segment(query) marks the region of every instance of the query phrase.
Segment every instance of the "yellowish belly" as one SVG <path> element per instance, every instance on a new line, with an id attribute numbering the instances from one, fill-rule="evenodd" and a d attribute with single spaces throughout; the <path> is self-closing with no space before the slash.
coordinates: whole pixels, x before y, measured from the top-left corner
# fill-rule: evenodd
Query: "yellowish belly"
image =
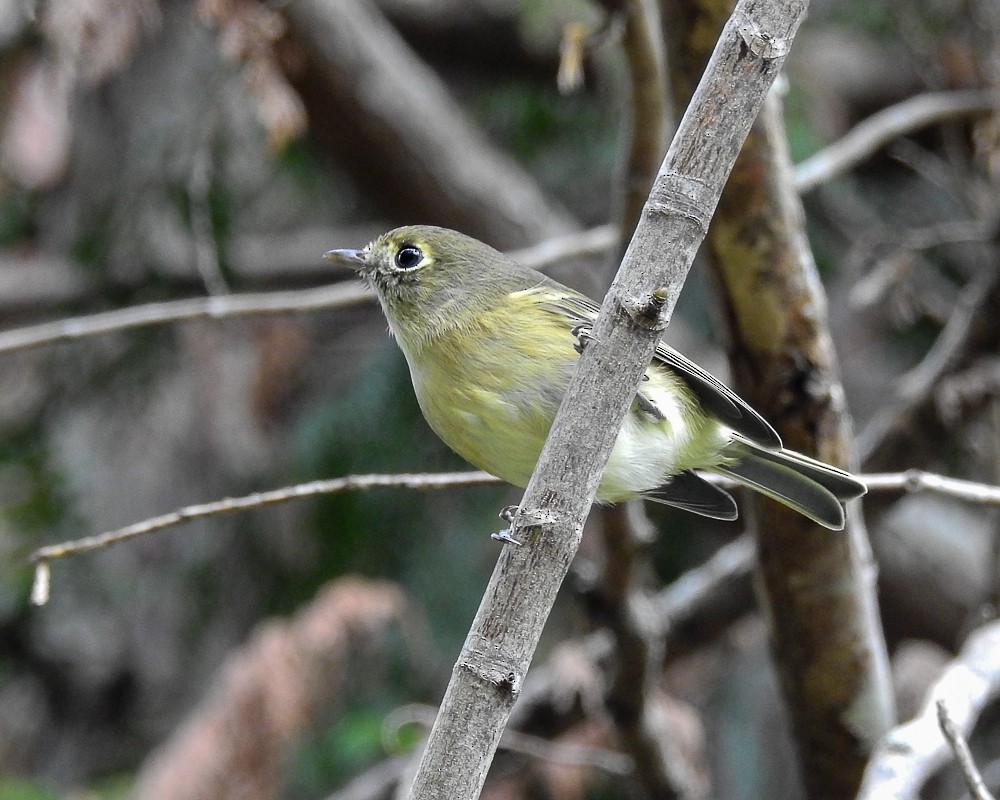
<path id="1" fill-rule="evenodd" d="M 548 331 L 524 328 L 513 334 L 502 353 L 469 330 L 448 333 L 407 356 L 417 400 L 429 425 L 448 446 L 475 466 L 520 487 L 527 484 L 578 359 L 572 335 L 564 327 Z M 662 413 L 658 419 L 633 404 L 625 418 L 597 492 L 598 501 L 609 502 L 624 500 L 661 486 L 669 476 L 686 469 L 718 463 L 719 451 L 729 437 L 726 429 L 705 417 L 691 393 L 667 369 L 652 366 L 642 392 L 651 396 Z"/>

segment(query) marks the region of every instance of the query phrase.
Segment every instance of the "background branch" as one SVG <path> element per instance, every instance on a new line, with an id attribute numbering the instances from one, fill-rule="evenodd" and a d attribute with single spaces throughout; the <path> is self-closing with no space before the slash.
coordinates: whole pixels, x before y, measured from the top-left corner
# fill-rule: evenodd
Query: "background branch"
<path id="1" fill-rule="evenodd" d="M 206 319 L 216 320 L 234 317 L 305 312 L 338 308 L 363 303 L 374 303 L 374 297 L 360 281 L 349 281 L 311 289 L 239 294 L 225 294 L 142 305 L 85 316 L 64 318 L 59 320 L 0 332 L 0 355 L 7 353 L 100 335 L 157 325 Z M 570 235 L 549 238 L 535 245 L 510 254 L 522 263 L 544 272 L 565 261 L 604 254 L 610 249 L 614 236 L 611 226 L 605 225 Z M 317 242 L 316 251 L 317 259 L 323 247 Z"/>
<path id="2" fill-rule="evenodd" d="M 825 311 L 825 299 L 803 226 L 804 214 L 793 184 L 779 97 L 773 91 L 732 175 L 708 240 L 714 273 L 720 283 L 735 387 L 775 425 L 787 447 L 848 468 L 851 463 L 851 429 Z M 876 599 L 873 559 L 860 510 L 851 507 L 844 536 L 830 536 L 805 518 L 766 499 L 754 498 L 762 604 L 767 610 L 771 644 L 792 724 L 807 795 L 814 798 L 854 798 L 871 747 L 895 721 L 887 655 Z"/>
<path id="3" fill-rule="evenodd" d="M 376 199 L 394 219 L 419 206 L 425 217 L 482 239 L 501 249 L 522 246 L 578 227 L 565 210 L 543 196 L 533 179 L 511 158 L 494 147 L 470 121 L 439 78 L 417 56 L 372 2 L 342 0 L 335 5 L 316 0 L 301 0 L 283 8 L 291 33 L 306 59 L 289 75 L 309 109 L 310 126 L 364 183 L 387 187 Z"/>
<path id="4" fill-rule="evenodd" d="M 950 663 L 931 689 L 921 712 L 912 720 L 892 730 L 873 752 L 858 794 L 858 800 L 878 800 L 889 797 L 905 800 L 918 797 L 927 780 L 950 758 L 951 752 L 939 729 L 938 703 L 944 703 L 957 731 L 968 738 L 981 712 L 1000 692 L 1000 623 L 993 622 L 970 634 L 954 662 Z"/>
<path id="5" fill-rule="evenodd" d="M 994 800 L 975 764 L 967 741 L 956 728 L 951 718 L 944 701 L 938 699 L 937 706 L 939 726 L 953 753 L 958 763 L 967 787 L 973 800 Z"/>
<path id="6" fill-rule="evenodd" d="M 454 473 L 394 475 L 389 474 L 355 475 L 311 482 L 248 495 L 237 498 L 228 498 L 189 506 L 112 531 L 68 542 L 37 548 L 29 558 L 36 566 L 36 587 L 31 594 L 35 605 L 44 605 L 48 600 L 49 575 L 48 562 L 55 559 L 100 549 L 167 528 L 198 519 L 252 509 L 314 496 L 387 487 L 417 489 L 468 486 L 497 483 L 500 479 L 481 471 Z"/>
<path id="7" fill-rule="evenodd" d="M 857 166 L 893 140 L 935 123 L 964 116 L 989 114 L 993 108 L 993 99 L 989 91 L 978 90 L 932 92 L 914 96 L 874 114 L 854 127 L 845 136 L 796 165 L 795 170 L 795 184 L 797 191 L 804 194 Z"/>

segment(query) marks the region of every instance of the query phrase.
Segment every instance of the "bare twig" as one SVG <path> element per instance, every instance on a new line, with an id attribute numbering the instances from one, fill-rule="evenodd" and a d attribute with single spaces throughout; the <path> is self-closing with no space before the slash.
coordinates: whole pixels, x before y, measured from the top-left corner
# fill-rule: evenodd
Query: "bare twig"
<path id="1" fill-rule="evenodd" d="M 943 192 L 961 202 L 966 201 L 968 184 L 964 177 L 954 169 L 955 161 L 951 160 L 943 154 L 930 149 L 909 138 L 903 138 L 890 143 L 887 148 L 887 155 L 906 166 L 931 186 L 938 188 Z"/>
<path id="2" fill-rule="evenodd" d="M 938 721 L 942 732 L 956 758 L 972 800 L 994 800 L 993 796 L 988 789 L 974 761 L 966 739 L 957 729 L 949 715 L 945 701 L 938 699 L 937 704 Z"/>
<path id="3" fill-rule="evenodd" d="M 48 601 L 49 564 L 51 560 L 107 547 L 150 533 L 199 519 L 258 508 L 313 496 L 350 491 L 364 491 L 376 488 L 401 488 L 423 490 L 500 483 L 500 479 L 480 470 L 459 472 L 351 475 L 301 484 L 188 506 L 111 531 L 40 548 L 31 553 L 30 561 L 36 565 L 36 577 L 32 602 L 39 606 Z M 741 539 L 723 548 L 705 566 L 705 570 L 676 585 L 657 602 L 660 612 L 670 617 L 684 618 L 686 605 L 699 604 L 702 594 L 711 594 L 716 581 L 740 580 L 752 562 L 752 548 L 747 540 Z M 919 470 L 858 475 L 872 493 L 902 491 L 910 493 L 927 491 L 982 505 L 1000 505 L 1000 487 L 963 480 Z M 731 486 L 732 482 L 714 475 L 705 475 L 711 482 Z"/>
<path id="4" fill-rule="evenodd" d="M 752 577 L 756 562 L 756 547 L 752 536 L 746 534 L 721 547 L 704 563 L 689 570 L 655 596 L 653 603 L 660 626 L 665 632 L 664 658 L 669 662 L 703 644 L 708 637 L 713 637 L 729 623 L 741 617 L 755 606 Z"/>
<path id="5" fill-rule="evenodd" d="M 666 700 L 658 684 L 664 648 L 664 631 L 652 600 L 635 586 L 635 575 L 640 569 L 646 542 L 652 538 L 651 524 L 642 517 L 642 508 L 635 504 L 625 504 L 602 510 L 600 530 L 604 547 L 604 565 L 593 603 L 599 610 L 599 619 L 611 633 L 614 643 L 608 662 L 609 673 L 605 702 L 622 744 L 635 763 L 637 780 L 647 796 L 661 798 L 694 798 L 708 796 L 708 782 L 699 762 L 700 753 L 685 753 L 663 709 Z"/>
<path id="6" fill-rule="evenodd" d="M 875 153 L 879 149 L 894 139 L 930 124 L 955 117 L 990 113 L 993 109 L 993 99 L 990 92 L 981 90 L 965 90 L 946 92 L 932 92 L 916 96 L 878 112 L 860 123 L 842 138 L 797 165 L 795 171 L 795 184 L 798 191 L 803 194 L 847 171 Z"/>
<path id="7" fill-rule="evenodd" d="M 857 477 L 865 483 L 870 492 L 901 491 L 909 493 L 926 491 L 959 499 L 973 504 L 995 506 L 1000 505 L 1000 486 L 991 485 L 953 478 L 916 469 L 898 473 L 882 473 L 864 474 Z"/>
<path id="8" fill-rule="evenodd" d="M 66 319 L 0 332 L 0 354 L 81 339 L 86 337 L 175 322 L 255 315 L 294 313 L 352 305 L 373 300 L 361 282 L 352 282 L 305 290 L 265 293 L 222 295 L 149 304 L 91 315 Z"/>
<path id="9" fill-rule="evenodd" d="M 1000 622 L 994 621 L 971 634 L 955 660 L 951 662 L 931 689 L 925 706 L 914 719 L 896 728 L 885 736 L 873 753 L 856 800 L 882 800 L 890 797 L 896 800 L 915 800 L 926 782 L 949 758 L 950 752 L 940 733 L 938 719 L 938 702 L 945 702 L 956 730 L 967 736 L 986 705 L 1000 695 Z"/>
<path id="10" fill-rule="evenodd" d="M 629 776 L 634 774 L 635 768 L 632 758 L 625 754 L 601 748 L 551 741 L 542 737 L 524 733 L 514 730 L 505 730 L 500 742 L 501 748 L 553 763 L 574 766 L 589 766 L 617 776 Z"/>
<path id="11" fill-rule="evenodd" d="M 103 548 L 146 534 L 193 520 L 272 505 L 302 498 L 341 492 L 389 487 L 419 489 L 479 485 L 500 482 L 496 477 L 480 471 L 437 473 L 438 474 L 355 475 L 307 483 L 189 506 L 109 532 L 40 548 L 33 552 L 29 559 L 36 565 L 36 575 L 31 600 L 37 605 L 43 605 L 48 600 L 49 569 L 48 562 L 55 559 Z"/>
<path id="12" fill-rule="evenodd" d="M 854 246 L 848 260 L 854 264 L 859 271 L 865 273 L 851 290 L 849 297 L 851 304 L 858 307 L 874 306 L 882 301 L 888 289 L 898 282 L 904 267 L 908 267 L 913 260 L 902 256 L 948 244 L 974 242 L 985 243 L 994 235 L 995 223 L 976 220 L 950 220 L 942 223 L 896 232 L 880 231 L 873 235 L 862 237 Z M 872 268 L 868 266 L 875 249 L 892 248 L 888 255 L 879 257 Z M 975 284 L 974 280 L 968 287 L 972 288 Z"/>
<path id="13" fill-rule="evenodd" d="M 953 369 L 964 352 L 973 325 L 984 301 L 995 288 L 997 281 L 991 270 L 983 270 L 962 290 L 946 324 L 920 363 L 897 380 L 897 395 L 902 399 L 912 401 L 931 391 L 949 369 Z"/>
<path id="14" fill-rule="evenodd" d="M 534 245 L 518 250 L 510 251 L 509 255 L 515 260 L 524 265 L 543 272 L 548 272 L 554 267 L 564 262 L 579 258 L 606 255 L 615 244 L 617 232 L 615 226 L 606 224 L 583 231 L 550 237 Z"/>
<path id="15" fill-rule="evenodd" d="M 623 5 L 624 27 L 622 44 L 628 68 L 630 93 L 627 116 L 625 157 L 617 217 L 620 230 L 621 250 L 616 256 L 622 255 L 641 213 L 653 179 L 665 151 L 667 138 L 667 95 L 663 45 L 659 34 L 660 22 L 657 4 L 638 0 L 626 0 Z M 619 1 L 603 0 L 609 14 Z"/>
<path id="16" fill-rule="evenodd" d="M 593 767 L 613 775 L 626 776 L 635 773 L 632 759 L 627 755 L 602 748 L 552 741 L 548 739 L 508 728 L 503 734 L 500 744 L 502 749 L 526 755 L 541 760 L 564 765 Z M 415 723 L 428 728 L 433 724 L 438 709 L 421 704 L 410 704 L 396 709 L 385 719 L 386 732 L 392 735 L 402 726 Z"/>
<path id="17" fill-rule="evenodd" d="M 96 314 L 71 318 L 0 332 L 0 355 L 21 350 L 149 326 L 204 319 L 218 320 L 232 317 L 307 312 L 374 302 L 374 297 L 360 282 L 352 281 L 312 289 L 289 291 L 220 295 L 149 304 Z M 521 263 L 543 271 L 569 259 L 606 254 L 616 241 L 613 226 L 605 225 L 575 234 L 551 238 L 531 247 L 510 253 Z"/>
<path id="18" fill-rule="evenodd" d="M 391 792 L 404 778 L 410 768 L 413 756 L 409 755 L 399 755 L 381 761 L 353 779 L 337 791 L 327 796 L 324 800 L 379 800 L 391 796 Z"/>

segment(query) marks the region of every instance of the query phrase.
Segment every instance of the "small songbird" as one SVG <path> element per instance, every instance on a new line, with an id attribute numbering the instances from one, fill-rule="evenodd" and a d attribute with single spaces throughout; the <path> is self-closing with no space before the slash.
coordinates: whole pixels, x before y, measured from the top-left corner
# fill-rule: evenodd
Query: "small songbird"
<path id="1" fill-rule="evenodd" d="M 406 226 L 385 233 L 360 250 L 330 250 L 324 257 L 350 265 L 366 279 L 380 301 L 390 329 L 406 357 L 418 403 L 429 425 L 448 446 L 476 466 L 518 486 L 526 486 L 599 308 L 592 300 L 466 235 L 440 227 Z M 729 493 L 695 473 L 695 469 L 718 473 L 780 502 L 830 529 L 845 527 L 844 502 L 864 494 L 867 488 L 849 473 L 784 448 L 777 433 L 757 412 L 717 379 L 661 341 L 628 410 L 596 493 L 597 502 L 610 503 L 641 497 L 717 519 L 733 520 L 739 513 Z"/>

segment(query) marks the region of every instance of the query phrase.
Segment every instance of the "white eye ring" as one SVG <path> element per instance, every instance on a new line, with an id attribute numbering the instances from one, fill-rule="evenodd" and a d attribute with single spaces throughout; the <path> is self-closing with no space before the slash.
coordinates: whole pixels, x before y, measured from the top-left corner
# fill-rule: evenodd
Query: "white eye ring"
<path id="1" fill-rule="evenodd" d="M 424 262 L 424 255 L 420 249 L 413 245 L 405 244 L 397 250 L 394 259 L 395 266 L 402 271 L 410 271 L 419 267 Z"/>

